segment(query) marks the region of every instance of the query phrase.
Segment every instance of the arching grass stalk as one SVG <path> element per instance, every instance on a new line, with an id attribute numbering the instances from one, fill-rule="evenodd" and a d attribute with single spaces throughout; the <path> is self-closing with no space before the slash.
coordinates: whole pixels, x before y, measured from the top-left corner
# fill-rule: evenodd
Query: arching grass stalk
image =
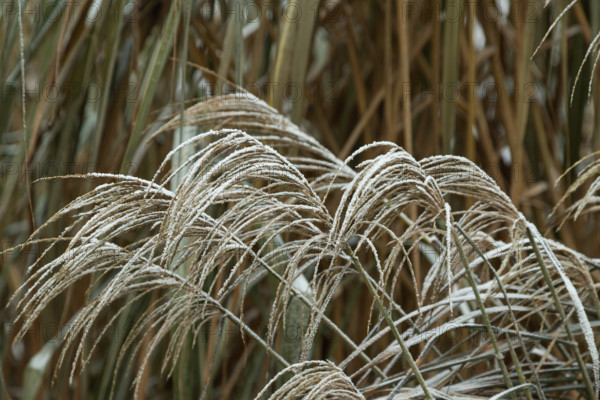
<path id="1" fill-rule="evenodd" d="M 563 321 L 567 320 L 565 312 L 555 290 L 553 283 L 536 241 L 529 226 L 526 226 L 526 233 L 533 248 L 539 265 L 548 288 L 560 317 Z M 569 324 L 565 323 L 565 328 L 568 338 L 574 345 L 574 350 L 577 362 L 583 378 L 588 395 L 592 399 L 597 397 L 588 373 L 586 365 L 579 351 L 578 346 L 570 327 Z"/>
<path id="2" fill-rule="evenodd" d="M 452 236 L 456 245 L 467 276 L 467 278 L 473 290 L 474 295 L 485 325 L 498 362 L 502 372 L 506 386 L 510 389 L 513 387 L 508 371 L 504 362 L 504 358 L 498 346 L 496 338 L 487 313 L 476 284 L 467 259 L 455 229 L 451 226 Z M 511 399 L 516 400 L 515 392 L 511 392 Z"/>
<path id="3" fill-rule="evenodd" d="M 526 348 L 519 328 L 509 300 L 508 295 L 496 271 L 482 252 L 469 235 L 464 231 L 460 225 L 455 225 L 456 230 L 465 238 L 472 248 L 484 262 L 494 277 L 506 300 L 507 307 L 511 318 L 514 322 L 515 329 L 520 346 L 524 349 Z M 511 356 L 521 384 L 515 388 L 523 387 L 528 400 L 533 400 L 520 363 L 509 340 L 508 342 Z M 532 371 L 536 381 L 536 386 L 535 386 L 539 393 L 543 393 L 539 383 L 539 378 L 534 368 Z M 529 360 L 528 352 L 524 352 L 528 360 Z"/>
<path id="4" fill-rule="evenodd" d="M 433 400 L 426 383 L 420 372 L 418 367 L 411 354 L 394 323 L 391 317 L 388 313 L 379 296 L 370 281 L 368 274 L 350 247 L 345 247 L 345 253 L 350 256 L 362 279 L 371 294 L 374 298 L 380 312 L 386 321 L 394 337 L 402 349 L 404 359 L 408 363 L 424 393 L 427 399 Z"/>

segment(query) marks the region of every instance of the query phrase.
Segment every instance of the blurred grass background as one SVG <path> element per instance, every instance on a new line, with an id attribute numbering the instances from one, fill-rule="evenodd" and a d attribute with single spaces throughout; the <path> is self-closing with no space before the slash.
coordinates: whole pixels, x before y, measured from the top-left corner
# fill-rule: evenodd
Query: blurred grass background
<path id="1" fill-rule="evenodd" d="M 73 180 L 32 181 L 43 177 L 91 172 L 133 173 L 149 179 L 162 159 L 182 137 L 161 136 L 145 144 L 157 121 L 200 99 L 236 91 L 231 82 L 268 101 L 343 159 L 361 145 L 382 140 L 397 142 L 418 159 L 435 154 L 458 154 L 476 162 L 508 193 L 518 208 L 546 234 L 593 257 L 600 257 L 600 237 L 594 217 L 567 222 L 560 232 L 548 216 L 575 175 L 555 184 L 557 177 L 580 158 L 600 149 L 600 85 L 588 91 L 594 61 L 585 63 L 579 84 L 573 85 L 587 49 L 600 28 L 600 3 L 594 0 L 581 0 L 563 17 L 533 59 L 529 60 L 548 28 L 570 1 L 556 0 L 546 7 L 543 0 L 352 1 L 330 0 L 131 1 L 121 0 L 41 1 L 23 1 L 23 29 L 25 66 L 26 132 L 23 128 L 18 12 L 17 1 L 4 1 L 0 10 L 0 75 L 2 79 L 2 109 L 0 113 L 0 236 L 3 250 L 25 241 L 40 224 L 89 187 Z M 28 398 L 105 398 L 110 382 L 116 347 L 109 342 L 71 390 L 60 375 L 55 386 L 50 385 L 54 331 L 45 329 L 68 321 L 86 298 L 84 289 L 57 300 L 38 325 L 45 327 L 11 350 L 11 309 L 1 309 L 4 328 L 0 351 L 3 363 L 2 396 Z M 218 357 L 215 367 L 223 372 L 207 385 L 211 398 L 241 398 L 265 384 L 255 382 L 253 373 L 243 374 L 242 363 Z M 25 278 L 26 268 L 40 249 L 3 254 L 0 281 L 0 296 L 3 305 Z M 168 397 L 179 389 L 153 371 L 146 378 L 154 389 L 150 398 Z M 128 380 L 118 376 L 118 396 L 127 394 Z M 346 325 L 351 333 L 365 324 L 351 319 Z M 201 350 L 210 354 L 218 344 L 211 338 Z M 406 298 L 414 302 L 414 289 L 407 278 Z M 256 371 L 260 373 L 261 359 L 252 358 Z M 335 312 L 341 320 L 348 317 L 341 308 Z M 360 308 L 359 294 L 351 299 Z"/>

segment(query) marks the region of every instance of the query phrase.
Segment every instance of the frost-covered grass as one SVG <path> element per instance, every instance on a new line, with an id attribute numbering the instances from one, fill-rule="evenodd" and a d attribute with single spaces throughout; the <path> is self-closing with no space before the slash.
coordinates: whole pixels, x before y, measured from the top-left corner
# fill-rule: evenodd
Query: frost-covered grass
<path id="1" fill-rule="evenodd" d="M 53 299 L 75 286 L 87 286 L 87 301 L 70 322 L 56 368 L 70 370 L 71 380 L 87 367 L 103 337 L 89 337 L 92 327 L 110 330 L 120 317 L 136 308 L 131 325 L 126 328 L 115 367 L 117 377 L 129 370 L 137 396 L 149 368 L 161 368 L 163 380 L 177 375 L 177 368 L 188 368 L 200 347 L 209 356 L 193 379 L 218 379 L 226 386 L 228 375 L 210 368 L 214 356 L 245 364 L 260 360 L 260 384 L 249 391 L 275 399 L 423 397 L 466 398 L 477 396 L 511 396 L 532 398 L 576 391 L 594 398 L 598 389 L 598 292 L 592 273 L 600 267 L 600 262 L 541 235 L 490 177 L 465 157 L 436 156 L 418 160 L 392 142 L 378 142 L 360 149 L 343 161 L 259 99 L 247 94 L 224 96 L 191 106 L 182 117 L 176 113 L 155 135 L 161 135 L 179 127 L 219 126 L 225 120 L 228 128 L 205 131 L 182 142 L 168 154 L 150 181 L 119 174 L 70 203 L 32 235 L 31 243 L 55 221 L 69 218 L 68 227 L 44 246 L 46 252 L 66 243 L 66 250 L 55 257 L 42 256 L 30 266 L 29 279 L 15 295 L 21 339 Z M 407 308 L 400 275 L 405 271 L 413 277 L 416 258 L 426 273 L 422 282 L 414 282 L 414 309 Z M 231 339 L 207 328 L 216 321 L 226 321 L 238 335 Z M 220 348 L 204 349 L 207 331 L 225 343 Z M 590 194 L 573 206 L 581 213 L 596 197 Z M 296 356 L 284 355 L 285 342 L 295 340 Z M 375 150 L 378 155 L 356 164 L 359 154 Z M 286 319 L 297 320 L 299 332 L 292 331 Z M 365 305 L 346 303 L 357 295 Z M 90 174 L 89 179 L 112 178 L 106 175 Z M 244 353 L 244 361 L 230 359 Z M 341 311 L 349 318 L 335 317 Z"/>
<path id="2" fill-rule="evenodd" d="M 600 41 L 600 2 L 593 0 L 314 1 L 310 0 L 82 1 L 8 1 L 0 10 L 0 75 L 3 79 L 0 118 L 0 298 L 4 307 L 0 398 L 169 399 L 482 398 L 598 398 L 599 290 L 600 86 L 597 82 Z"/>

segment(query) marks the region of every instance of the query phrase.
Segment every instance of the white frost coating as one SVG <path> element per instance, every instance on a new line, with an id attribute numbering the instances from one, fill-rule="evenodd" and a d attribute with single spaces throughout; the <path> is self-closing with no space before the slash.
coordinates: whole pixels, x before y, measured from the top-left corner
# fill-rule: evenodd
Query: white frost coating
<path id="1" fill-rule="evenodd" d="M 450 314 L 452 315 L 453 304 L 452 303 L 452 282 L 451 257 L 451 251 L 450 253 L 451 245 L 451 210 L 450 206 L 447 202 L 443 205 L 445 206 L 446 222 L 446 267 L 447 271 L 448 287 L 450 306 Z"/>
<path id="2" fill-rule="evenodd" d="M 75 177 L 82 177 L 111 178 L 132 181 L 144 184 L 157 190 L 160 190 L 161 193 L 171 197 L 173 196 L 173 192 L 165 188 L 161 187 L 154 183 L 140 178 L 128 175 L 119 174 L 101 173 L 91 172 L 93 173 L 88 173 L 84 175 L 78 176 L 72 176 Z M 65 177 L 71 177 L 70 175 Z"/>

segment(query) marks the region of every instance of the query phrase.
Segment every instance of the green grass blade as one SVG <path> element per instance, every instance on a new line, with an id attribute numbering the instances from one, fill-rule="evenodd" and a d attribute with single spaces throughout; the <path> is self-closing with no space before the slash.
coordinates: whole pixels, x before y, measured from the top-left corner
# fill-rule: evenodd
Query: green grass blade
<path id="1" fill-rule="evenodd" d="M 122 161 L 120 171 L 127 174 L 135 152 L 140 144 L 142 131 L 144 130 L 158 84 L 174 42 L 174 37 L 177 29 L 179 18 L 178 8 L 179 2 L 175 1 L 171 5 L 163 31 L 161 33 L 159 42 L 155 48 L 147 71 L 144 77 L 139 94 L 139 107 L 132 127 L 132 131 Z"/>

